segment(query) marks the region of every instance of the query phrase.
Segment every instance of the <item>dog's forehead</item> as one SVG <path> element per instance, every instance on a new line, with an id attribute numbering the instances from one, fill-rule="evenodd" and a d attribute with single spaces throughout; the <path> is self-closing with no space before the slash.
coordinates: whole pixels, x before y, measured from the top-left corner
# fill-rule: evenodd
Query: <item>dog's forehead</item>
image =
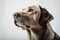
<path id="1" fill-rule="evenodd" d="M 35 10 L 40 11 L 40 10 L 39 6 L 38 6 L 32 5 L 34 6 L 29 6 L 22 9 L 22 11 L 26 11 L 30 9 L 31 9 Z"/>
<path id="2" fill-rule="evenodd" d="M 38 6 L 30 6 L 27 8 L 37 9 L 40 7 Z"/>

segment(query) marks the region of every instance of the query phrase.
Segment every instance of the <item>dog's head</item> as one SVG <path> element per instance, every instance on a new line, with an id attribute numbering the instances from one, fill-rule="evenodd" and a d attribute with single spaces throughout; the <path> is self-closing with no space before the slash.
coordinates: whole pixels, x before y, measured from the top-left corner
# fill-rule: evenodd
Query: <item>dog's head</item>
<path id="1" fill-rule="evenodd" d="M 43 25 L 45 22 L 45 24 L 53 19 L 53 17 L 46 9 L 39 6 L 30 6 L 28 7 L 21 10 L 23 11 L 15 13 L 14 13 L 13 17 L 14 15 L 14 21 L 16 26 L 24 28 L 24 29 L 29 28 L 30 28 L 30 26 L 37 24 L 35 23 L 40 23 L 38 24 Z"/>

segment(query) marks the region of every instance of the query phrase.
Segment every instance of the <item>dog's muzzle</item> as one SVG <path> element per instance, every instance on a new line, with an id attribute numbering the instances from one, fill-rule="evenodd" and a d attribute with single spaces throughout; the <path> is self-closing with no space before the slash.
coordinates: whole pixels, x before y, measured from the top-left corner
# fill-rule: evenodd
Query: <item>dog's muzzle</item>
<path id="1" fill-rule="evenodd" d="M 15 21 L 19 22 L 24 25 L 24 19 L 25 17 L 20 15 L 19 13 L 15 13 L 14 16 Z"/>
<path id="2" fill-rule="evenodd" d="M 23 13 L 19 14 L 21 13 L 16 13 L 12 16 L 14 17 L 14 22 L 16 26 L 21 27 L 23 26 L 29 28 L 29 27 L 32 23 L 31 24 L 32 19 L 25 15 L 20 15 Z"/>

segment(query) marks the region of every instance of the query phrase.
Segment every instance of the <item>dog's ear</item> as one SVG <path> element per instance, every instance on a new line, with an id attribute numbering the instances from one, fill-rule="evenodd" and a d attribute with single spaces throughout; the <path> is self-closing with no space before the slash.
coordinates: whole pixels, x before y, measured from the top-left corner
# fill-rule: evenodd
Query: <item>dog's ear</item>
<path id="1" fill-rule="evenodd" d="M 41 14 L 39 20 L 39 24 L 41 25 L 45 24 L 49 22 L 53 19 L 54 19 L 52 15 L 44 8 L 43 8 L 40 6 L 39 5 L 41 12 Z"/>

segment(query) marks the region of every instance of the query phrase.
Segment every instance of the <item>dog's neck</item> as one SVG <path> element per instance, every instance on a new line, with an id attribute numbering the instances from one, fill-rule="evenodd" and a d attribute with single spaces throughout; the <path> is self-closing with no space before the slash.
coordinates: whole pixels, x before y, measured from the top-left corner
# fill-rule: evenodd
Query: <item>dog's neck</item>
<path id="1" fill-rule="evenodd" d="M 51 29 L 49 24 L 46 25 L 49 26 L 48 29 L 43 29 L 39 26 L 41 25 L 35 25 L 34 28 L 33 28 L 29 30 L 27 30 L 29 34 L 30 40 L 48 40 L 49 39 L 50 40 L 54 38 L 54 33 L 52 31 L 52 29 Z M 46 31 L 45 32 L 45 30 L 46 30 Z"/>
<path id="2" fill-rule="evenodd" d="M 38 24 L 31 26 L 32 27 L 28 30 L 27 30 L 29 34 L 30 40 L 39 40 L 42 33 L 42 30 L 40 29 L 42 29 L 39 24 Z M 39 35 L 40 35 L 40 36 L 39 37 Z"/>

